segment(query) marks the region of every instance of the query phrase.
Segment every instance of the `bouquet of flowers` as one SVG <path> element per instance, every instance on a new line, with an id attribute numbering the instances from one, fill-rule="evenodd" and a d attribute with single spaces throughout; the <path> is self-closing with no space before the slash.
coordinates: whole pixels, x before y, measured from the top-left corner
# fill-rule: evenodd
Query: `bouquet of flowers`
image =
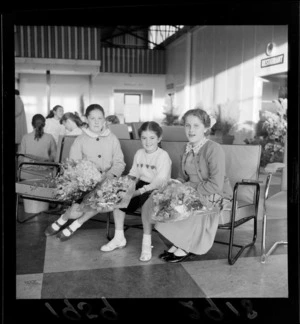
<path id="1" fill-rule="evenodd" d="M 152 193 L 152 198 L 154 202 L 154 207 L 152 217 L 153 221 L 164 222 L 173 222 L 182 220 L 187 218 L 195 211 L 201 212 L 205 213 L 213 207 L 211 206 L 206 206 L 206 202 L 200 194 L 193 188 L 184 184 L 180 183 L 168 183 L 168 185 L 164 186 L 157 190 Z"/>
<path id="2" fill-rule="evenodd" d="M 119 178 L 107 179 L 97 186 L 95 190 L 86 196 L 83 201 L 83 204 L 92 208 L 100 212 L 106 212 L 111 211 L 116 208 L 126 208 L 128 205 L 135 190 L 135 181 L 128 176 L 122 176 Z"/>
<path id="3" fill-rule="evenodd" d="M 102 175 L 94 163 L 88 160 L 74 160 L 68 159 L 62 166 L 62 173 L 55 178 L 56 188 L 56 199 L 63 200 L 69 200 L 73 202 L 81 198 L 85 194 L 94 189 L 97 184 L 102 180 Z"/>

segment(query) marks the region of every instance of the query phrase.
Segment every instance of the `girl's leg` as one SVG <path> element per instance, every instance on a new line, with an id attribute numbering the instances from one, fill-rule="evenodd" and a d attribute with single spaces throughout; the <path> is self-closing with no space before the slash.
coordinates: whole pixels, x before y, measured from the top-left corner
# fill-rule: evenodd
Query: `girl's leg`
<path id="1" fill-rule="evenodd" d="M 145 203 L 142 208 L 142 213 L 143 233 L 142 246 L 142 250 L 140 258 L 140 261 L 149 261 L 152 257 L 152 238 L 151 233 L 152 235 L 152 230 L 153 222 L 151 218 L 151 213 L 153 209 L 153 202 L 152 198 L 149 198 Z"/>
<path id="2" fill-rule="evenodd" d="M 47 236 L 56 234 L 60 231 L 62 226 L 67 222 L 71 213 L 71 207 L 69 207 L 65 212 L 64 214 L 60 216 L 57 220 L 48 226 L 45 231 L 45 235 Z"/>
<path id="3" fill-rule="evenodd" d="M 116 249 L 117 248 L 122 248 L 127 245 L 126 244 L 126 239 L 124 235 L 124 226 L 125 212 L 122 211 L 118 209 L 113 210 L 113 214 L 115 225 L 115 231 L 114 238 L 106 244 L 101 247 L 100 250 L 106 252 L 108 252 Z"/>
<path id="4" fill-rule="evenodd" d="M 89 219 L 97 214 L 99 212 L 96 210 L 91 210 L 84 212 L 82 216 L 81 216 L 71 223 L 71 225 L 70 225 L 62 231 L 62 234 L 67 237 L 68 237 L 80 227 Z"/>

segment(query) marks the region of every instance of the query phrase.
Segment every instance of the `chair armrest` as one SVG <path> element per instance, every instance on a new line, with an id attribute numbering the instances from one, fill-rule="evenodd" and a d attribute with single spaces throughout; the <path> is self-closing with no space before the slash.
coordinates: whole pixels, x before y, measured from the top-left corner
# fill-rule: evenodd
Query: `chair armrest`
<path id="1" fill-rule="evenodd" d="M 256 180 L 252 179 L 242 179 L 242 182 L 253 183 L 263 183 L 263 181 Z"/>
<path id="2" fill-rule="evenodd" d="M 58 168 L 62 166 L 62 164 L 61 163 L 53 162 L 21 162 L 19 166 L 20 169 L 22 165 L 32 165 L 47 166 L 51 166 L 58 167 Z"/>

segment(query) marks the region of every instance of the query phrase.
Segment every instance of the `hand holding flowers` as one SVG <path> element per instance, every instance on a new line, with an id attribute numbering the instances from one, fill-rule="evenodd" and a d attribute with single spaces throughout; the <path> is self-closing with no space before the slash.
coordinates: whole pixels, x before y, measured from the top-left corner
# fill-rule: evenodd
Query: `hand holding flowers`
<path id="1" fill-rule="evenodd" d="M 152 218 L 154 221 L 165 222 L 173 222 L 182 220 L 187 218 L 195 211 L 204 213 L 213 208 L 211 206 L 207 206 L 206 201 L 195 189 L 190 186 L 181 183 L 177 183 L 171 180 L 167 185 L 157 190 L 152 193 L 152 197 L 154 204 L 154 208 Z"/>
<path id="2" fill-rule="evenodd" d="M 128 205 L 135 191 L 135 181 L 127 176 L 123 176 L 119 178 L 106 178 L 102 183 L 98 185 L 96 189 L 84 198 L 83 203 L 84 205 L 96 210 L 100 212 L 106 212 L 111 211 L 116 208 L 126 208 Z"/>
<path id="3" fill-rule="evenodd" d="M 56 198 L 60 200 L 68 200 L 74 202 L 79 199 L 85 194 L 94 189 L 97 184 L 102 180 L 102 175 L 94 163 L 88 160 L 78 160 L 76 161 L 68 159 L 62 166 L 63 170 L 61 174 L 57 176 L 55 180 L 56 186 Z"/>

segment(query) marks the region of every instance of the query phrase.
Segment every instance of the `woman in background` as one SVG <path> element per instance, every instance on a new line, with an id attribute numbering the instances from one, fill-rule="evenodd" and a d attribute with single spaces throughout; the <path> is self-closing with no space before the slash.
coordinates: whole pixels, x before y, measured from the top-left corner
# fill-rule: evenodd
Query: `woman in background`
<path id="1" fill-rule="evenodd" d="M 107 125 L 114 124 L 120 124 L 120 122 L 119 118 L 115 115 L 110 115 L 106 117 L 106 123 Z"/>
<path id="2" fill-rule="evenodd" d="M 67 112 L 69 113 L 65 113 L 60 120 L 60 123 L 65 126 L 66 131 L 66 135 L 81 135 L 83 130 L 85 129 L 86 122 L 85 124 L 80 118 L 76 112 L 75 113 Z"/>
<path id="3" fill-rule="evenodd" d="M 37 114 L 33 116 L 32 121 L 33 131 L 23 136 L 22 139 L 19 152 L 17 152 L 25 155 L 25 158 L 19 158 L 20 162 L 33 162 L 31 161 L 40 162 L 52 162 L 55 160 L 57 147 L 54 139 L 52 135 L 44 132 L 45 122 L 45 118 L 41 114 Z M 40 170 L 47 170 L 47 167 L 43 166 L 23 165 L 22 170 L 27 169 L 26 172 L 33 173 L 29 171 Z"/>
<path id="4" fill-rule="evenodd" d="M 27 132 L 26 113 L 25 115 L 24 105 L 22 100 L 20 96 L 19 90 L 15 89 L 15 137 L 16 151 L 14 152 L 18 152 L 20 143 L 21 143 L 22 138 Z"/>
<path id="5" fill-rule="evenodd" d="M 58 141 L 59 135 L 65 135 L 65 128 L 60 122 L 61 119 L 64 113 L 64 110 L 62 106 L 58 105 L 56 105 L 49 113 L 46 118 L 46 124 L 44 129 L 45 133 L 51 134 L 54 138 L 57 145 Z"/>

